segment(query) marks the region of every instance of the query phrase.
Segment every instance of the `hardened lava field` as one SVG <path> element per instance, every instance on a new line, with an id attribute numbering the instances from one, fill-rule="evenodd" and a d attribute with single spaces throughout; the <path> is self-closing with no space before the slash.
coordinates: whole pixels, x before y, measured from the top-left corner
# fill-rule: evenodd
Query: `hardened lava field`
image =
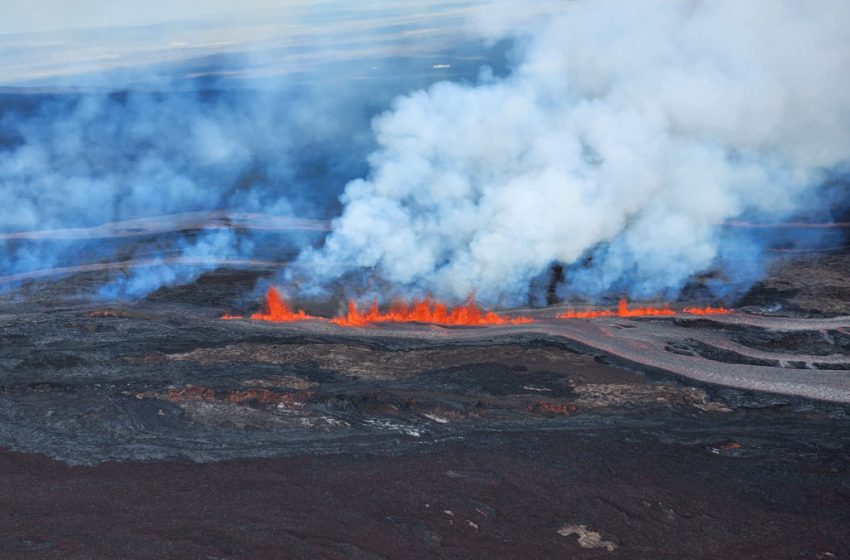
<path id="1" fill-rule="evenodd" d="M 0 435 L 4 483 L 0 497 L 16 515 L 0 519 L 0 546 L 22 557 L 64 558 L 84 549 L 106 558 L 132 548 L 131 558 L 213 557 L 276 558 L 283 547 L 294 557 L 389 558 L 403 556 L 528 558 L 529 553 L 595 558 L 815 557 L 849 550 L 850 490 L 850 421 L 847 416 L 850 319 L 794 304 L 807 288 L 771 299 L 791 310 L 781 315 L 743 304 L 730 314 L 558 319 L 566 307 L 499 312 L 533 321 L 486 326 L 378 322 L 351 327 L 314 319 L 280 323 L 252 319 L 220 320 L 226 312 L 263 313 L 261 302 L 243 298 L 235 310 L 229 306 L 263 271 L 219 270 L 183 287 L 165 288 L 134 304 L 94 304 L 83 292 L 100 282 L 96 271 L 30 283 L 4 294 L 0 315 L 1 340 Z M 309 315 L 333 316 L 331 308 L 300 301 Z M 94 520 L 109 531 L 105 540 L 85 530 Z M 87 512 L 44 518 L 40 512 Z"/>

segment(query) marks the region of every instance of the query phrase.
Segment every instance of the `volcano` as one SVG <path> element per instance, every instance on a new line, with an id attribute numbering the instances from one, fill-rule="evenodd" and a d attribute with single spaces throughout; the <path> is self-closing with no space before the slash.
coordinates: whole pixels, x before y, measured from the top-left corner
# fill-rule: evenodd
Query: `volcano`
<path id="1" fill-rule="evenodd" d="M 850 4 L 844 0 L 662 0 L 539 2 L 232 2 L 69 3 L 35 0 L 7 3 L 0 19 L 0 514 L 0 559 L 506 559 L 838 559 L 850 552 L 850 263 L 847 155 L 850 151 Z"/>

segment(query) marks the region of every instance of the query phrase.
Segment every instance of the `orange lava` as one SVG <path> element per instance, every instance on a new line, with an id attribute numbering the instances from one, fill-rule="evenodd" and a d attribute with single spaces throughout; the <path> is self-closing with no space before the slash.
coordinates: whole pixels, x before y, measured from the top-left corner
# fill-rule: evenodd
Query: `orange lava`
<path id="1" fill-rule="evenodd" d="M 591 311 L 582 311 L 568 310 L 556 316 L 560 319 L 590 319 L 606 317 L 613 317 L 618 316 L 616 312 L 611 310 Z"/>
<path id="2" fill-rule="evenodd" d="M 481 310 L 471 298 L 463 305 L 452 308 L 428 298 L 424 300 L 416 300 L 410 304 L 398 302 L 391 305 L 388 311 L 382 313 L 376 301 L 367 311 L 360 311 L 353 300 L 349 301 L 347 314 L 330 320 L 338 325 L 349 327 L 365 326 L 373 323 L 384 322 L 415 322 L 454 325 L 467 325 L 471 326 L 521 324 L 532 323 L 533 319 L 526 317 L 504 317 L 493 312 Z M 288 322 L 313 319 L 326 320 L 322 318 L 309 315 L 302 310 L 293 311 L 276 289 L 271 288 L 267 291 L 264 312 L 252 314 L 250 319 L 277 322 Z M 225 314 L 219 318 L 225 320 L 244 319 L 241 315 Z"/>
<path id="3" fill-rule="evenodd" d="M 697 315 L 724 315 L 731 314 L 732 310 L 727 308 L 719 307 L 705 306 L 707 307 L 685 307 L 682 312 Z"/>
<path id="4" fill-rule="evenodd" d="M 620 317 L 635 317 L 668 316 L 675 316 L 676 312 L 671 309 L 668 304 L 666 304 L 660 308 L 650 307 L 641 307 L 633 309 L 629 309 L 627 300 L 624 298 L 619 301 L 618 305 L 617 316 Z"/>
<path id="5" fill-rule="evenodd" d="M 392 304 L 387 312 L 381 312 L 376 302 L 366 311 L 361 311 L 353 300 L 349 300 L 347 314 L 331 320 L 338 325 L 351 327 L 362 326 L 379 322 L 413 322 L 432 323 L 450 325 L 467 325 L 471 326 L 486 325 L 524 324 L 533 322 L 532 318 L 524 317 L 508 318 L 489 311 L 485 311 L 478 307 L 471 298 L 466 304 L 452 308 L 428 298 L 424 300 L 415 300 L 410 304 L 399 302 Z"/>
<path id="6" fill-rule="evenodd" d="M 619 301 L 617 310 L 583 311 L 585 312 L 570 310 L 556 316 L 562 319 L 588 319 L 604 317 L 668 317 L 675 316 L 676 312 L 670 308 L 667 304 L 661 307 L 647 307 L 629 308 L 627 299 L 623 298 Z"/>
<path id="7" fill-rule="evenodd" d="M 302 309 L 295 312 L 291 309 L 286 301 L 282 299 L 276 288 L 269 288 L 266 294 L 265 309 L 265 313 L 253 313 L 250 319 L 275 322 L 287 322 L 312 319 L 317 318 L 306 314 Z"/>

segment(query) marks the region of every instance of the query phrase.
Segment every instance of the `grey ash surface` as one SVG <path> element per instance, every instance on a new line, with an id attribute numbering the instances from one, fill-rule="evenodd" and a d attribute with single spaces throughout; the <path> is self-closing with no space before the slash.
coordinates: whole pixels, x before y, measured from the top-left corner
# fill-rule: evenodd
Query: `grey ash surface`
<path id="1" fill-rule="evenodd" d="M 234 301 L 245 284 L 244 273 L 209 274 L 191 288 L 165 290 L 137 304 L 94 303 L 78 294 L 85 277 L 29 286 L 0 302 L 0 411 L 0 556 L 11 558 L 525 558 L 842 558 L 850 548 L 850 421 L 847 405 L 707 384 L 651 368 L 621 369 L 615 356 L 581 347 L 546 330 L 450 329 L 417 325 L 345 331 L 322 324 L 285 326 L 217 320 L 224 308 L 211 303 Z M 642 329 L 677 338 L 653 351 L 712 369 L 742 358 L 768 360 L 799 352 L 833 364 L 820 374 L 848 375 L 837 366 L 847 357 L 845 332 L 802 328 L 787 333 L 744 324 L 668 321 L 610 329 L 633 343 L 641 343 Z M 769 363 L 761 373 L 793 371 Z"/>

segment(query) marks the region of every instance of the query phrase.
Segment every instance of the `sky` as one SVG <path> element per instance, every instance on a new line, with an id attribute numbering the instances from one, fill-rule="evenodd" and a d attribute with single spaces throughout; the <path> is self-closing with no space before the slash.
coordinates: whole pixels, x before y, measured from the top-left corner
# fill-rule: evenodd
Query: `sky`
<path id="1" fill-rule="evenodd" d="M 144 25 L 183 20 L 222 14 L 291 6 L 303 2 L 296 0 L 148 0 L 141 2 L 122 0 L 29 0 L 25 3 L 18 0 L 0 0 L 0 33 L 23 33 L 64 29 Z"/>
<path id="2" fill-rule="evenodd" d="M 26 3 L 15 0 L 0 0 L 0 86 L 90 85 L 91 80 L 75 78 L 156 65 L 178 63 L 216 54 L 277 53 L 266 57 L 251 55 L 254 62 L 263 61 L 262 67 L 248 69 L 256 73 L 271 72 L 278 74 L 300 71 L 318 59 L 378 58 L 389 54 L 402 55 L 401 48 L 415 48 L 433 51 L 450 35 L 458 33 L 463 23 L 482 0 L 270 0 L 149 0 L 137 3 L 112 0 L 31 0 Z"/>

